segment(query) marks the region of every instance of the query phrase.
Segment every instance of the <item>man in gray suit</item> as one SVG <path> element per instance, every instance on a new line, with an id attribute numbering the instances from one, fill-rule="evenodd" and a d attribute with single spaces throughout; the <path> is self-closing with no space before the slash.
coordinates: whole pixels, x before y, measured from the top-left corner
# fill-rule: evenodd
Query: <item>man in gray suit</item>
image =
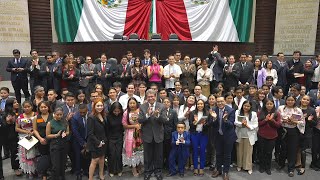
<path id="1" fill-rule="evenodd" d="M 153 172 L 158 180 L 162 180 L 163 178 L 162 174 L 163 154 L 164 127 L 163 125 L 166 119 L 165 120 L 166 115 L 164 105 L 160 103 L 156 102 L 156 92 L 150 88 L 146 93 L 147 95 L 147 102 L 140 106 L 140 111 L 139 115 L 138 122 L 141 123 L 142 137 L 144 149 L 144 163 L 145 169 L 144 176 L 144 180 L 149 180 Z"/>
<path id="2" fill-rule="evenodd" d="M 81 87 L 83 87 L 86 94 L 86 97 L 89 97 L 92 90 L 95 84 L 93 81 L 94 73 L 95 64 L 92 63 L 92 58 L 90 56 L 86 56 L 86 63 L 82 64 L 81 67 L 81 78 L 80 83 L 79 81 Z"/>
<path id="3" fill-rule="evenodd" d="M 212 95 L 214 89 L 217 87 L 218 83 L 223 81 L 223 72 L 225 64 L 225 63 L 224 59 L 223 59 L 218 51 L 218 45 L 214 45 L 213 48 L 213 49 L 208 55 L 209 62 L 209 66 L 212 71 L 214 75 L 213 77 L 213 81 L 210 84 L 210 89 Z"/>

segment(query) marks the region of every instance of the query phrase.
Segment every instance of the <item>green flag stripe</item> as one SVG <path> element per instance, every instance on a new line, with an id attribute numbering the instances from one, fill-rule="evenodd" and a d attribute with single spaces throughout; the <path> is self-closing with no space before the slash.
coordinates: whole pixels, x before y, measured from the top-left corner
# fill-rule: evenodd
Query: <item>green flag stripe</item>
<path id="1" fill-rule="evenodd" d="M 73 42 L 77 33 L 80 19 L 83 6 L 83 0 L 54 0 L 54 11 L 55 27 L 58 38 L 58 42 Z"/>
<path id="2" fill-rule="evenodd" d="M 239 41 L 242 42 L 248 42 L 250 37 L 251 26 L 252 22 L 252 14 L 253 4 L 253 0 L 229 0 L 229 5 L 230 9 L 233 19 L 235 25 L 238 33 Z"/>
<path id="3" fill-rule="evenodd" d="M 153 32 L 153 14 L 154 8 L 153 7 L 153 3 L 152 1 L 151 7 L 151 11 L 150 14 L 151 12 L 150 17 L 150 22 L 149 33 L 149 37 L 151 37 L 151 35 Z"/>

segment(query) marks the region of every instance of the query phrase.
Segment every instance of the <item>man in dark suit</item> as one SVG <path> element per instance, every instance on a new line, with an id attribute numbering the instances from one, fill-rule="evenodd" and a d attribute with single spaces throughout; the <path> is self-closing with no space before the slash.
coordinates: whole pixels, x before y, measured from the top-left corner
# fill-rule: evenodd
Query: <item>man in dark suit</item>
<path id="1" fill-rule="evenodd" d="M 142 124 L 141 131 L 142 129 L 142 136 L 144 151 L 144 163 L 145 169 L 144 180 L 149 180 L 153 172 L 158 180 L 162 180 L 163 178 L 162 174 L 163 154 L 164 127 L 166 113 L 163 104 L 156 102 L 156 92 L 150 88 L 146 93 L 147 95 L 147 102 L 141 105 L 139 115 L 138 122 Z"/>
<path id="2" fill-rule="evenodd" d="M 75 114 L 71 119 L 71 125 L 72 135 L 73 139 L 72 144 L 74 156 L 75 166 L 75 173 L 77 176 L 77 180 L 81 180 L 81 169 L 83 170 L 84 174 L 88 174 L 89 163 L 83 156 L 84 154 L 80 152 L 86 150 L 87 128 L 87 120 L 88 112 L 87 105 L 85 104 L 80 104 L 79 107 L 79 111 L 75 113 Z"/>
<path id="3" fill-rule="evenodd" d="M 34 95 L 34 91 L 36 86 L 44 86 L 42 85 L 43 81 L 43 78 L 40 73 L 40 68 L 43 63 L 43 61 L 41 61 L 38 55 L 38 53 L 36 49 L 32 49 L 30 52 L 31 57 L 32 55 L 32 60 L 30 61 L 28 67 L 29 65 L 30 83 L 30 87 L 32 95 Z"/>
<path id="4" fill-rule="evenodd" d="M 145 49 L 144 52 L 144 60 L 143 58 L 141 62 L 143 66 L 145 66 L 146 69 L 148 65 L 149 66 L 152 64 L 151 59 L 151 54 L 149 49 Z"/>
<path id="5" fill-rule="evenodd" d="M 225 63 L 224 59 L 223 59 L 218 51 L 218 45 L 214 45 L 213 48 L 213 50 L 208 54 L 209 62 L 209 66 L 212 71 L 214 76 L 213 77 L 213 81 L 210 82 L 210 86 L 211 94 L 213 93 L 214 88 L 216 88 L 218 84 L 218 83 L 223 81 L 223 72 L 225 64 Z"/>
<path id="6" fill-rule="evenodd" d="M 131 67 L 129 63 L 128 62 L 127 56 L 123 56 L 121 60 L 121 62 L 117 67 L 117 73 L 116 77 L 117 81 L 121 82 L 122 86 L 121 88 L 124 93 L 126 90 L 127 85 L 130 83 L 131 77 Z"/>
<path id="7" fill-rule="evenodd" d="M 222 174 L 222 170 L 223 172 L 223 180 L 229 180 L 229 176 L 228 174 L 230 166 L 231 160 L 231 154 L 234 143 L 236 139 L 235 129 L 234 131 L 235 112 L 233 109 L 225 105 L 226 103 L 224 97 L 217 97 L 217 106 L 214 111 L 210 111 L 210 118 L 209 122 L 213 125 L 213 135 L 215 140 L 216 154 L 216 171 L 215 169 L 211 177 L 215 178 Z M 222 169 L 223 164 L 223 170 Z"/>
<path id="8" fill-rule="evenodd" d="M 286 63 L 284 54 L 281 52 L 280 51 L 277 55 L 277 60 L 273 61 L 273 70 L 274 68 L 277 72 L 278 79 L 277 86 L 279 86 L 283 87 L 284 93 L 284 95 L 287 95 L 288 90 L 287 81 L 287 74 L 289 69 L 288 68 L 288 64 Z"/>
<path id="9" fill-rule="evenodd" d="M 113 75 L 113 70 L 110 64 L 108 63 L 107 62 L 107 57 L 105 53 L 102 53 L 100 59 L 101 59 L 101 63 L 95 65 L 94 71 L 94 75 L 97 84 L 102 84 L 103 86 L 103 93 L 106 94 L 111 86 L 111 82 Z"/>
<path id="10" fill-rule="evenodd" d="M 227 66 L 224 69 L 224 73 L 223 77 L 224 79 L 224 83 L 226 91 L 230 91 L 231 88 L 236 88 L 238 86 L 240 74 L 240 67 L 235 64 L 235 59 L 234 55 L 230 55 L 229 57 Z"/>
<path id="11" fill-rule="evenodd" d="M 297 81 L 300 80 L 298 79 L 300 78 L 295 76 L 296 73 L 301 74 L 305 73 L 304 72 L 304 66 L 300 59 L 301 53 L 300 51 L 294 51 L 293 55 L 293 59 L 287 61 L 289 71 L 288 69 L 288 73 L 287 76 L 288 84 L 290 85 L 294 83 L 302 83 Z"/>
<path id="12" fill-rule="evenodd" d="M 183 96 L 182 87 L 182 86 L 180 81 L 175 81 L 174 83 L 174 87 L 175 87 L 174 91 L 170 91 L 169 94 L 168 92 L 170 100 L 172 101 L 174 96 L 178 96 L 180 100 Z"/>
<path id="13" fill-rule="evenodd" d="M 50 108 L 53 112 L 57 107 L 61 107 L 65 104 L 61 101 L 56 99 L 58 95 L 57 94 L 55 90 L 53 89 L 49 89 L 48 92 L 47 96 L 50 106 Z"/>
<path id="14" fill-rule="evenodd" d="M 87 97 L 89 96 L 95 84 L 94 80 L 93 82 L 93 78 L 94 72 L 95 64 L 92 63 L 92 58 L 90 56 L 86 56 L 86 63 L 82 64 L 81 67 L 81 79 L 79 83 L 81 87 L 83 87 Z"/>
<path id="15" fill-rule="evenodd" d="M 8 61 L 7 68 L 6 66 L 6 71 L 11 73 L 11 82 L 15 92 L 15 96 L 18 102 L 21 103 L 21 90 L 22 90 L 26 99 L 28 99 L 30 98 L 30 94 L 28 90 L 28 80 L 27 75 L 28 69 L 27 64 L 27 60 L 23 59 L 20 55 L 20 51 L 18 49 L 14 49 L 13 52 L 14 58 Z"/>
<path id="16" fill-rule="evenodd" d="M 250 62 L 246 62 L 246 54 L 244 53 L 243 52 L 240 56 L 240 62 L 236 63 L 240 70 L 239 83 L 242 85 L 249 85 L 251 81 L 252 82 L 254 67 L 252 63 Z"/>
<path id="17" fill-rule="evenodd" d="M 62 78 L 62 74 L 61 69 L 57 63 L 55 63 L 53 58 L 51 54 L 49 54 L 45 56 L 46 62 L 42 63 L 42 64 L 40 67 L 40 75 L 42 78 L 42 83 L 46 93 L 48 93 L 49 88 L 50 89 L 54 89 L 59 95 L 60 91 L 60 82 Z"/>

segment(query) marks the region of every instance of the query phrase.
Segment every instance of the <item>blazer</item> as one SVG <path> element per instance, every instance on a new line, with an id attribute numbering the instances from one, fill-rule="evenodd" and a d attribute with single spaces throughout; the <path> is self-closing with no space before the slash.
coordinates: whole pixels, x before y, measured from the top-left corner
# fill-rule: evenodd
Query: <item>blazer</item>
<path id="1" fill-rule="evenodd" d="M 310 106 L 315 107 L 317 106 L 317 102 L 318 98 L 317 95 L 318 97 L 318 89 L 311 89 L 308 94 L 310 97 L 311 102 L 309 103 L 311 103 Z"/>
<path id="2" fill-rule="evenodd" d="M 179 144 L 179 146 L 190 146 L 191 143 L 190 138 L 190 133 L 186 131 L 183 132 L 183 137 L 185 141 L 184 145 L 183 143 Z M 178 133 L 179 132 L 175 131 L 173 133 L 172 131 L 171 138 L 171 142 L 172 148 L 176 148 L 177 147 L 176 142 L 178 139 Z"/>
<path id="3" fill-rule="evenodd" d="M 227 121 L 221 120 L 222 124 L 221 126 L 223 134 L 223 138 L 225 142 L 226 141 L 232 142 L 236 141 L 237 136 L 236 136 L 234 128 L 235 116 L 235 111 L 231 108 L 227 106 L 225 106 L 224 110 L 224 114 L 226 111 L 227 115 Z M 220 123 L 219 114 L 219 108 L 217 107 L 213 110 L 215 111 L 217 115 L 217 119 L 215 120 L 214 121 L 212 116 L 209 116 L 208 122 L 210 123 L 208 124 L 212 124 L 213 128 L 213 137 L 215 137 L 217 138 L 221 136 L 219 133 L 219 127 Z"/>
<path id="4" fill-rule="evenodd" d="M 289 68 L 288 70 L 288 66 L 286 63 L 285 66 L 281 67 L 280 63 L 276 60 L 274 61 L 273 62 L 273 70 L 274 68 L 277 72 L 278 79 L 277 84 L 277 86 L 283 86 L 283 87 L 287 85 L 287 75 Z"/>
<path id="5" fill-rule="evenodd" d="M 258 84 L 256 84 L 258 88 L 258 89 L 262 87 L 262 86 L 266 81 L 266 70 L 263 68 L 262 68 L 259 70 L 258 71 L 257 79 L 255 79 L 255 74 L 255 70 L 252 75 L 253 77 L 252 76 L 253 81 L 252 79 L 252 84 L 255 84 L 255 80 L 258 82 L 256 83 Z"/>
<path id="6" fill-rule="evenodd" d="M 223 58 L 221 57 L 220 53 L 216 53 L 212 54 L 210 53 L 208 56 L 209 59 L 210 69 L 212 69 L 214 77 L 214 78 L 217 82 L 221 82 L 223 79 L 223 72 L 225 64 L 225 62 Z"/>
<path id="7" fill-rule="evenodd" d="M 15 58 L 9 60 L 6 68 L 6 71 L 11 73 L 11 81 L 13 82 L 17 80 L 28 81 L 27 74 L 29 70 L 28 66 L 27 68 L 28 62 L 28 61 L 22 58 L 20 58 L 20 63 L 15 64 Z M 14 71 L 13 72 L 13 68 L 24 68 L 24 70 L 20 72 Z"/>
<path id="8" fill-rule="evenodd" d="M 42 78 L 43 83 L 42 83 L 46 91 L 48 90 L 48 86 L 49 86 L 51 82 L 53 86 L 55 91 L 58 92 L 60 91 L 60 82 L 62 77 L 62 73 L 61 69 L 57 63 L 52 63 L 44 62 L 40 67 L 40 75 Z M 54 73 L 53 70 L 55 68 L 57 69 Z M 47 72 L 47 67 L 49 68 L 49 72 Z"/>
<path id="9" fill-rule="evenodd" d="M 242 128 L 245 128 L 249 131 L 247 131 L 247 135 L 249 139 L 250 144 L 253 145 L 254 145 L 257 140 L 258 140 L 257 136 L 258 126 L 258 120 L 257 113 L 253 111 L 251 113 L 251 120 L 247 119 L 247 124 L 249 128 L 245 127 L 242 126 L 242 121 L 239 121 L 238 117 L 239 117 L 240 112 L 238 109 L 235 113 L 235 121 L 234 123 L 236 127 L 236 131 L 235 129 L 237 136 L 237 142 L 241 142 L 240 141 L 242 137 L 240 132 Z"/>
<path id="10" fill-rule="evenodd" d="M 81 64 L 80 68 L 80 72 L 82 79 L 81 77 L 80 85 L 83 87 L 87 87 L 90 81 L 91 82 L 92 82 L 94 75 L 94 69 L 96 65 L 92 63 L 89 65 L 86 63 L 82 64 Z M 93 73 L 91 72 L 92 70 L 93 72 Z M 86 78 L 89 77 L 89 79 Z"/>
<path id="11" fill-rule="evenodd" d="M 94 68 L 94 78 L 96 81 L 96 83 L 101 84 L 101 83 L 106 81 L 108 79 L 110 80 L 113 75 L 113 70 L 111 66 L 111 64 L 107 63 L 106 62 L 105 69 L 103 72 L 102 69 L 101 63 L 98 64 L 96 64 Z M 98 72 L 101 72 L 101 76 L 98 76 Z"/>
<path id="12" fill-rule="evenodd" d="M 68 83 L 68 90 L 70 87 L 77 88 L 79 85 L 80 71 L 78 69 L 74 68 L 75 73 L 73 78 L 71 79 L 67 78 L 69 77 L 69 70 L 65 70 L 63 74 L 62 79 Z"/>
<path id="13" fill-rule="evenodd" d="M 159 109 L 160 112 L 159 117 L 152 116 L 147 118 L 146 115 L 149 107 L 149 103 L 145 103 L 140 106 L 140 110 L 138 120 L 138 122 L 142 124 L 141 128 L 142 132 L 142 140 L 147 143 L 151 143 L 153 139 L 156 143 L 160 143 L 163 142 L 164 138 L 164 124 L 166 120 L 165 117 L 166 117 L 164 105 L 160 103 L 156 102 L 155 103 L 155 109 Z"/>
<path id="14" fill-rule="evenodd" d="M 86 145 L 87 131 L 87 124 L 84 124 L 83 121 L 83 117 L 80 116 L 80 113 L 78 112 L 72 117 L 71 122 L 71 126 L 72 134 L 74 142 L 83 147 L 85 143 Z M 86 117 L 84 117 L 84 118 L 88 118 Z"/>
<path id="15" fill-rule="evenodd" d="M 196 128 L 198 126 L 193 124 L 195 113 L 196 113 L 195 110 L 191 112 L 189 117 L 190 133 L 196 133 Z M 202 133 L 206 135 L 208 135 L 208 128 L 210 124 L 208 122 L 208 118 L 205 123 L 203 125 Z M 208 117 L 209 115 L 208 110 L 206 114 L 203 114 L 203 116 L 207 116 Z"/>
<path id="16" fill-rule="evenodd" d="M 131 80 L 131 67 L 129 63 L 126 66 L 126 73 L 123 78 L 122 76 L 121 78 L 121 76 L 124 71 L 123 65 L 122 64 L 118 64 L 117 68 L 117 72 L 116 79 L 121 82 L 124 80 L 127 81 Z"/>
<path id="17" fill-rule="evenodd" d="M 105 141 L 103 142 L 107 143 L 106 125 L 106 121 L 102 122 L 96 117 L 92 115 L 89 115 L 87 120 L 88 124 L 88 135 L 87 146 L 90 152 L 91 151 L 96 151 L 101 141 Z"/>
<path id="18" fill-rule="evenodd" d="M 195 78 L 194 78 L 197 74 L 197 70 L 194 64 L 188 64 L 190 65 L 186 68 L 185 64 L 183 63 L 181 63 L 179 64 L 181 69 L 182 73 L 180 76 L 180 78 L 182 86 L 186 86 L 192 89 L 194 88 L 195 84 Z"/>
<path id="19" fill-rule="evenodd" d="M 254 68 L 253 64 L 250 62 L 246 62 L 244 66 L 243 67 L 241 62 L 237 62 L 236 65 L 239 67 L 240 71 L 239 81 L 243 84 L 249 83 L 249 85 L 251 81 L 252 83 L 252 77 L 253 79 L 252 73 L 253 75 Z"/>
<path id="20" fill-rule="evenodd" d="M 69 110 L 66 103 L 63 103 L 65 104 L 61 106 L 63 110 L 63 118 L 65 119 L 69 113 Z M 78 112 L 78 104 L 75 104 L 72 112 L 74 113 Z"/>
<path id="21" fill-rule="evenodd" d="M 171 137 L 172 132 L 175 131 L 177 123 L 178 123 L 178 117 L 177 112 L 176 112 L 171 108 L 169 108 L 169 114 L 166 108 L 165 111 L 165 116 L 166 114 L 164 125 L 164 138 L 166 139 L 170 139 Z"/>
<path id="22" fill-rule="evenodd" d="M 234 64 L 232 68 L 232 71 L 229 73 L 228 71 L 230 64 L 229 64 L 225 66 L 224 71 L 223 77 L 224 79 L 224 84 L 226 87 L 226 89 L 230 89 L 232 87 L 237 87 L 238 85 L 240 74 L 240 67 L 238 65 Z"/>
<path id="23" fill-rule="evenodd" d="M 152 63 L 152 61 L 150 57 L 148 64 L 146 61 L 146 59 L 141 60 L 142 65 L 145 66 L 150 66 Z"/>
<path id="24" fill-rule="evenodd" d="M 294 73 L 304 73 L 304 66 L 300 59 L 299 61 L 295 63 L 293 59 L 287 61 L 288 67 L 289 68 L 287 77 L 288 83 L 289 84 L 298 83 L 298 78 L 296 78 L 294 77 Z M 291 67 L 292 67 L 294 68 L 290 70 Z"/>

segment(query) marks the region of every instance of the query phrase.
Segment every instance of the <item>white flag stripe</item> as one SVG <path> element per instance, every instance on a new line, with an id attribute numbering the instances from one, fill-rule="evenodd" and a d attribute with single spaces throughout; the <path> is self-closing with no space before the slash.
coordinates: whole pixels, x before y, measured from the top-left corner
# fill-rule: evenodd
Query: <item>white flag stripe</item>
<path id="1" fill-rule="evenodd" d="M 189 0 L 184 0 L 185 5 L 191 34 L 193 41 L 222 41 L 235 42 L 239 42 L 238 34 L 233 19 L 229 6 L 229 0 L 212 0 L 207 4 L 194 4 Z"/>
<path id="2" fill-rule="evenodd" d="M 113 39 L 114 34 L 118 34 L 122 35 L 124 31 L 125 25 L 128 0 L 122 0 L 120 5 L 114 8 L 110 8 L 104 7 L 95 0 L 84 0 L 83 3 L 83 7 L 78 30 L 74 42 L 93 41 L 107 41 Z"/>

